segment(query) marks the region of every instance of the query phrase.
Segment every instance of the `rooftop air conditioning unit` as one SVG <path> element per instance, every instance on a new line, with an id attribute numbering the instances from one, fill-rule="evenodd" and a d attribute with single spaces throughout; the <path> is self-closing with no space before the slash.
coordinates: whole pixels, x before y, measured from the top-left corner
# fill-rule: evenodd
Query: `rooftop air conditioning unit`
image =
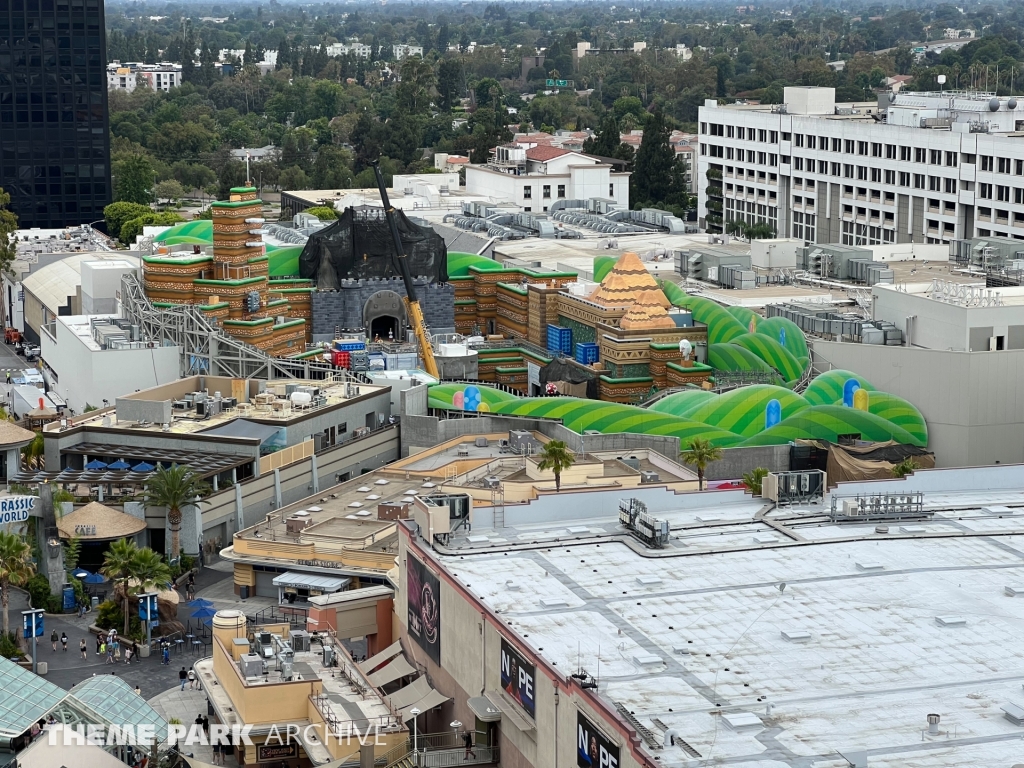
<path id="1" fill-rule="evenodd" d="M 496 476 L 486 476 L 485 479 L 485 483 L 488 488 L 497 489 L 500 485 L 500 479 Z"/>
<path id="2" fill-rule="evenodd" d="M 660 481 L 659 474 L 653 471 L 640 471 L 641 479 L 641 484 L 657 483 Z"/>

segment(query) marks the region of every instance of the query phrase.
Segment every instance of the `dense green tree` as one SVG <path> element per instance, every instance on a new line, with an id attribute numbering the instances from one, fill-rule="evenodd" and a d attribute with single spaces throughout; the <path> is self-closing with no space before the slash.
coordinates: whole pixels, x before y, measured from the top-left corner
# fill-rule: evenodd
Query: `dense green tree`
<path id="1" fill-rule="evenodd" d="M 447 58 L 440 61 L 437 79 L 437 88 L 440 108 L 446 111 L 451 111 L 459 102 L 463 93 L 464 74 L 462 62 L 455 58 Z"/>
<path id="2" fill-rule="evenodd" d="M 668 202 L 679 193 L 675 183 L 677 161 L 674 150 L 669 143 L 670 131 L 665 123 L 664 116 L 660 109 L 656 109 L 645 127 L 643 138 L 635 158 L 633 172 L 630 178 L 632 187 L 630 198 L 635 204 L 649 203 L 658 204 Z"/>
<path id="3" fill-rule="evenodd" d="M 120 162 L 115 178 L 115 197 L 117 201 L 144 204 L 152 202 L 152 189 L 156 179 L 156 174 L 148 157 L 142 154 L 132 154 Z"/>
<path id="4" fill-rule="evenodd" d="M 619 128 L 614 116 L 608 115 L 603 120 L 599 131 L 595 136 L 586 140 L 583 146 L 583 151 L 592 154 L 604 157 L 614 157 L 616 151 L 621 143 Z"/>

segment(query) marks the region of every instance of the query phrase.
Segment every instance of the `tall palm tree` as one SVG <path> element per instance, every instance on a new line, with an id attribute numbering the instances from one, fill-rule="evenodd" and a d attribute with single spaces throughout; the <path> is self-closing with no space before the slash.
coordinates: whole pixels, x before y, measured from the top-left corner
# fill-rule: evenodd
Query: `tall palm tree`
<path id="1" fill-rule="evenodd" d="M 139 550 L 134 540 L 122 538 L 112 543 L 105 554 L 104 563 L 100 570 L 102 574 L 113 581 L 121 581 L 122 591 L 124 626 L 124 636 L 128 637 L 129 625 L 129 590 L 131 581 L 138 578 L 139 564 Z"/>
<path id="2" fill-rule="evenodd" d="M 539 470 L 551 470 L 555 476 L 556 491 L 560 491 L 560 478 L 561 472 L 574 464 L 575 456 L 566 446 L 565 442 L 557 440 L 551 440 L 544 445 L 539 454 L 540 458 L 538 465 Z"/>
<path id="3" fill-rule="evenodd" d="M 176 561 L 181 554 L 180 533 L 183 506 L 202 503 L 201 497 L 210 491 L 210 487 L 187 466 L 174 464 L 170 468 L 160 467 L 146 483 L 144 494 L 144 502 L 147 507 L 165 507 L 167 511 L 167 518 L 171 528 L 171 544 L 169 560 Z"/>
<path id="4" fill-rule="evenodd" d="M 10 631 L 9 614 L 10 588 L 27 582 L 35 572 L 35 567 L 31 560 L 31 549 L 27 542 L 18 535 L 4 531 L 0 531 L 0 603 L 2 603 L 2 624 L 4 636 Z"/>
<path id="5" fill-rule="evenodd" d="M 136 561 L 136 573 L 135 577 L 138 582 L 137 586 L 142 592 L 153 588 L 168 589 L 173 579 L 170 568 L 161 555 L 148 547 L 137 550 Z"/>
<path id="6" fill-rule="evenodd" d="M 708 440 L 701 438 L 696 438 L 689 443 L 689 448 L 681 453 L 681 457 L 685 464 L 695 466 L 698 477 L 698 487 L 700 491 L 704 489 L 705 470 L 709 464 L 721 459 L 722 453 L 721 449 L 711 444 Z"/>

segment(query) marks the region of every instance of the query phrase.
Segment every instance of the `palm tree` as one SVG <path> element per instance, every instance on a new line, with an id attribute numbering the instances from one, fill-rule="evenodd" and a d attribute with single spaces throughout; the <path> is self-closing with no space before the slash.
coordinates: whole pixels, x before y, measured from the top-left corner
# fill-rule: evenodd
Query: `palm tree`
<path id="1" fill-rule="evenodd" d="M 21 585 L 27 582 L 35 572 L 35 567 L 31 560 L 31 549 L 27 542 L 19 536 L 5 531 L 0 531 L 0 601 L 2 608 L 3 633 L 5 637 L 10 632 L 9 621 L 9 612 L 10 590 L 11 586 Z"/>
<path id="2" fill-rule="evenodd" d="M 696 438 L 689 443 L 689 448 L 681 453 L 684 463 L 695 467 L 698 475 L 698 487 L 700 491 L 704 489 L 705 470 L 709 464 L 721 459 L 722 453 L 721 449 L 711 444 L 708 440 L 701 438 Z"/>
<path id="3" fill-rule="evenodd" d="M 133 540 L 121 539 L 112 544 L 107 551 L 101 572 L 111 580 L 121 581 L 124 619 L 124 636 L 128 636 L 130 623 L 129 600 L 132 590 L 143 591 L 155 587 L 166 588 L 172 579 L 170 568 L 163 560 L 162 556 L 148 547 L 138 548 Z"/>
<path id="4" fill-rule="evenodd" d="M 557 440 L 551 440 L 544 445 L 539 454 L 540 460 L 537 465 L 540 470 L 551 470 L 555 476 L 556 491 L 560 491 L 560 478 L 561 472 L 574 464 L 575 456 L 567 448 L 565 442 Z"/>
<path id="5" fill-rule="evenodd" d="M 128 637 L 129 625 L 129 585 L 132 580 L 137 578 L 139 549 L 134 541 L 129 539 L 119 539 L 111 544 L 104 557 L 104 563 L 100 570 L 102 574 L 113 581 L 121 581 L 124 619 L 124 636 Z"/>
<path id="6" fill-rule="evenodd" d="M 912 457 L 907 457 L 893 466 L 891 470 L 891 473 L 894 478 L 901 479 L 905 478 L 905 476 L 912 473 L 919 468 L 918 466 Z"/>
<path id="7" fill-rule="evenodd" d="M 167 518 L 171 528 L 171 553 L 169 558 L 173 563 L 180 555 L 180 532 L 182 517 L 181 507 L 191 504 L 200 505 L 202 496 L 209 492 L 209 486 L 196 475 L 188 466 L 174 464 L 170 468 L 160 467 L 146 483 L 144 495 L 145 506 L 162 507 L 167 508 Z"/>
<path id="8" fill-rule="evenodd" d="M 746 486 L 751 492 L 753 496 L 761 496 L 763 480 L 768 474 L 768 470 L 762 467 L 758 467 L 749 472 L 743 474 L 743 481 Z"/>

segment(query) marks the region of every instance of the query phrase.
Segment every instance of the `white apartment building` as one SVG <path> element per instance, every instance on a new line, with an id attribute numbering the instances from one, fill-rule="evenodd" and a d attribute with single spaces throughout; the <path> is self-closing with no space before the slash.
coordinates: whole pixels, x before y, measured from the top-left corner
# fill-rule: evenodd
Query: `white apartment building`
<path id="1" fill-rule="evenodd" d="M 629 172 L 613 172 L 612 166 L 588 155 L 563 149 L 543 145 L 525 149 L 519 146 L 497 146 L 494 157 L 485 165 L 466 165 L 465 190 L 466 195 L 480 195 L 496 201 L 514 203 L 527 212 L 546 212 L 556 200 L 588 200 L 595 197 L 606 200 L 617 206 L 629 208 Z"/>
<path id="2" fill-rule="evenodd" d="M 786 87 L 783 105 L 720 105 L 709 99 L 699 111 L 698 195 L 701 226 L 707 226 L 708 188 L 716 189 L 719 181 L 707 178 L 710 170 L 721 174 L 720 193 L 710 198 L 721 203 L 722 224 L 710 222 L 714 230 L 731 220 L 772 224 L 780 236 L 790 236 L 810 242 L 861 245 L 916 242 L 941 243 L 975 237 L 1003 236 L 1024 239 L 1024 101 L 987 94 L 958 92 L 882 94 L 878 102 L 836 105 L 834 88 Z"/>
<path id="3" fill-rule="evenodd" d="M 367 44 L 356 42 L 348 43 L 334 43 L 327 46 L 326 51 L 328 55 L 332 57 L 350 55 L 363 59 L 370 59 L 373 51 L 373 47 Z"/>
<path id="4" fill-rule="evenodd" d="M 404 44 L 395 44 L 393 47 L 393 54 L 394 60 L 401 60 L 410 56 L 423 56 L 423 46 Z"/>
<path id="5" fill-rule="evenodd" d="M 168 62 L 151 65 L 135 62 L 122 63 L 115 61 L 107 65 L 107 72 L 108 90 L 120 90 L 132 93 L 143 79 L 151 90 L 168 91 L 172 88 L 180 86 L 182 82 L 182 65 Z"/>

